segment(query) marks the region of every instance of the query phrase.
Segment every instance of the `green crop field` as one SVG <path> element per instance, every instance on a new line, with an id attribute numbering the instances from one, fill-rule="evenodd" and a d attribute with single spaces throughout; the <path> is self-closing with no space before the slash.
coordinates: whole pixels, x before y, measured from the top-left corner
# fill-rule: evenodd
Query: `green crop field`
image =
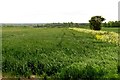
<path id="1" fill-rule="evenodd" d="M 90 78 L 95 78 L 93 79 L 100 78 L 96 80 L 98 80 L 104 78 L 118 78 L 118 47 L 116 44 L 112 43 L 105 42 L 98 40 L 91 34 L 76 31 L 68 29 L 69 28 L 34 28 L 24 27 L 26 28 L 20 27 L 3 27 L 2 30 L 2 71 L 3 77 L 28 77 L 34 74 L 36 78 L 57 79 L 63 79 L 67 80 L 73 79 L 75 80 L 83 78 L 83 79 Z"/>

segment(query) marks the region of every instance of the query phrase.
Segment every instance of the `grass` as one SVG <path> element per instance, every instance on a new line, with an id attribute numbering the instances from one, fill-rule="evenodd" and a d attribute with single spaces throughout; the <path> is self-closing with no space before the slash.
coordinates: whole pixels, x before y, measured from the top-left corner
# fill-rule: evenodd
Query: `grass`
<path id="1" fill-rule="evenodd" d="M 113 32 L 120 33 L 118 30 L 120 29 L 118 28 L 109 28 L 103 27 L 102 30 L 111 32 L 112 31 Z"/>
<path id="2" fill-rule="evenodd" d="M 58 78 L 58 77 L 63 78 L 68 78 L 72 77 L 75 78 L 79 78 L 84 77 L 82 78 L 87 78 L 86 75 L 87 75 L 89 79 L 90 76 L 89 71 L 90 72 L 95 74 L 91 75 L 93 77 L 97 76 L 99 79 L 99 77 L 106 78 L 114 78 L 118 77 L 117 68 L 118 64 L 118 56 L 117 51 L 118 53 L 118 47 L 114 44 L 109 43 L 107 42 L 103 42 L 96 39 L 93 35 L 85 33 L 74 31 L 67 28 L 16 28 L 7 28 L 7 27 L 2 29 L 2 56 L 3 60 L 2 62 L 3 74 L 4 78 L 6 76 L 11 77 L 9 76 L 18 77 L 27 77 L 31 75 L 34 75 L 38 77 L 46 77 L 44 76 Z M 79 74 L 79 77 L 74 77 Z M 80 72 L 75 72 L 75 70 L 79 71 Z M 77 74 L 75 76 L 74 72 L 75 73 Z M 70 70 L 71 68 L 72 66 L 72 70 Z M 88 70 L 86 71 L 83 70 Z"/>

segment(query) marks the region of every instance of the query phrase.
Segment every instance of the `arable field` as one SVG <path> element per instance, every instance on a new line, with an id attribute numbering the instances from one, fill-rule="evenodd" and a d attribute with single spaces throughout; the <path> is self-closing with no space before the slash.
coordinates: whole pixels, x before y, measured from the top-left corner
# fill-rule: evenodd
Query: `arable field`
<path id="1" fill-rule="evenodd" d="M 103 78 L 118 78 L 118 47 L 117 45 L 113 43 L 103 42 L 99 40 L 98 40 L 91 34 L 80 32 L 75 31 L 67 28 L 33 28 L 13 27 L 7 28 L 9 27 L 3 27 L 2 32 L 2 71 L 3 77 L 29 77 L 33 75 L 37 78 L 55 79 L 68 80 L 79 80 L 77 79 L 87 80 L 87 78 L 90 78 L 90 80 L 94 79 L 95 80 L 99 80 L 99 79 L 103 80 Z"/>

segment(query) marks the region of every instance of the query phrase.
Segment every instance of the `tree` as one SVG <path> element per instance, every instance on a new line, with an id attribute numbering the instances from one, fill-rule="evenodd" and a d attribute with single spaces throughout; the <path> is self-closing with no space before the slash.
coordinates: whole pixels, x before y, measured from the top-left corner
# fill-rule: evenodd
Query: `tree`
<path id="1" fill-rule="evenodd" d="M 94 16 L 90 18 L 92 19 L 89 20 L 90 24 L 90 28 L 94 30 L 101 30 L 101 23 L 106 19 L 101 16 Z"/>

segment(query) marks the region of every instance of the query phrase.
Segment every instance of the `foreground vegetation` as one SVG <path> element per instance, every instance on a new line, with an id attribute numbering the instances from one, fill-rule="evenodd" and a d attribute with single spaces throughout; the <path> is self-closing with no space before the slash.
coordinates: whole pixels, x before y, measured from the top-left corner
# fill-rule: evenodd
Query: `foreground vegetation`
<path id="1" fill-rule="evenodd" d="M 118 78 L 118 68 L 117 70 L 118 64 L 118 47 L 116 44 L 112 43 L 104 42 L 100 40 L 97 40 L 96 37 L 91 34 L 76 31 L 66 28 L 40 28 L 16 27 L 6 27 L 2 29 L 3 38 L 2 39 L 2 65 L 3 77 L 28 77 L 32 75 L 35 75 L 35 77 L 44 78 L 50 79 L 48 78 L 57 79 L 67 80 L 72 79 L 87 79 L 85 78 L 96 79 L 97 77 L 97 80 L 104 78 Z"/>

